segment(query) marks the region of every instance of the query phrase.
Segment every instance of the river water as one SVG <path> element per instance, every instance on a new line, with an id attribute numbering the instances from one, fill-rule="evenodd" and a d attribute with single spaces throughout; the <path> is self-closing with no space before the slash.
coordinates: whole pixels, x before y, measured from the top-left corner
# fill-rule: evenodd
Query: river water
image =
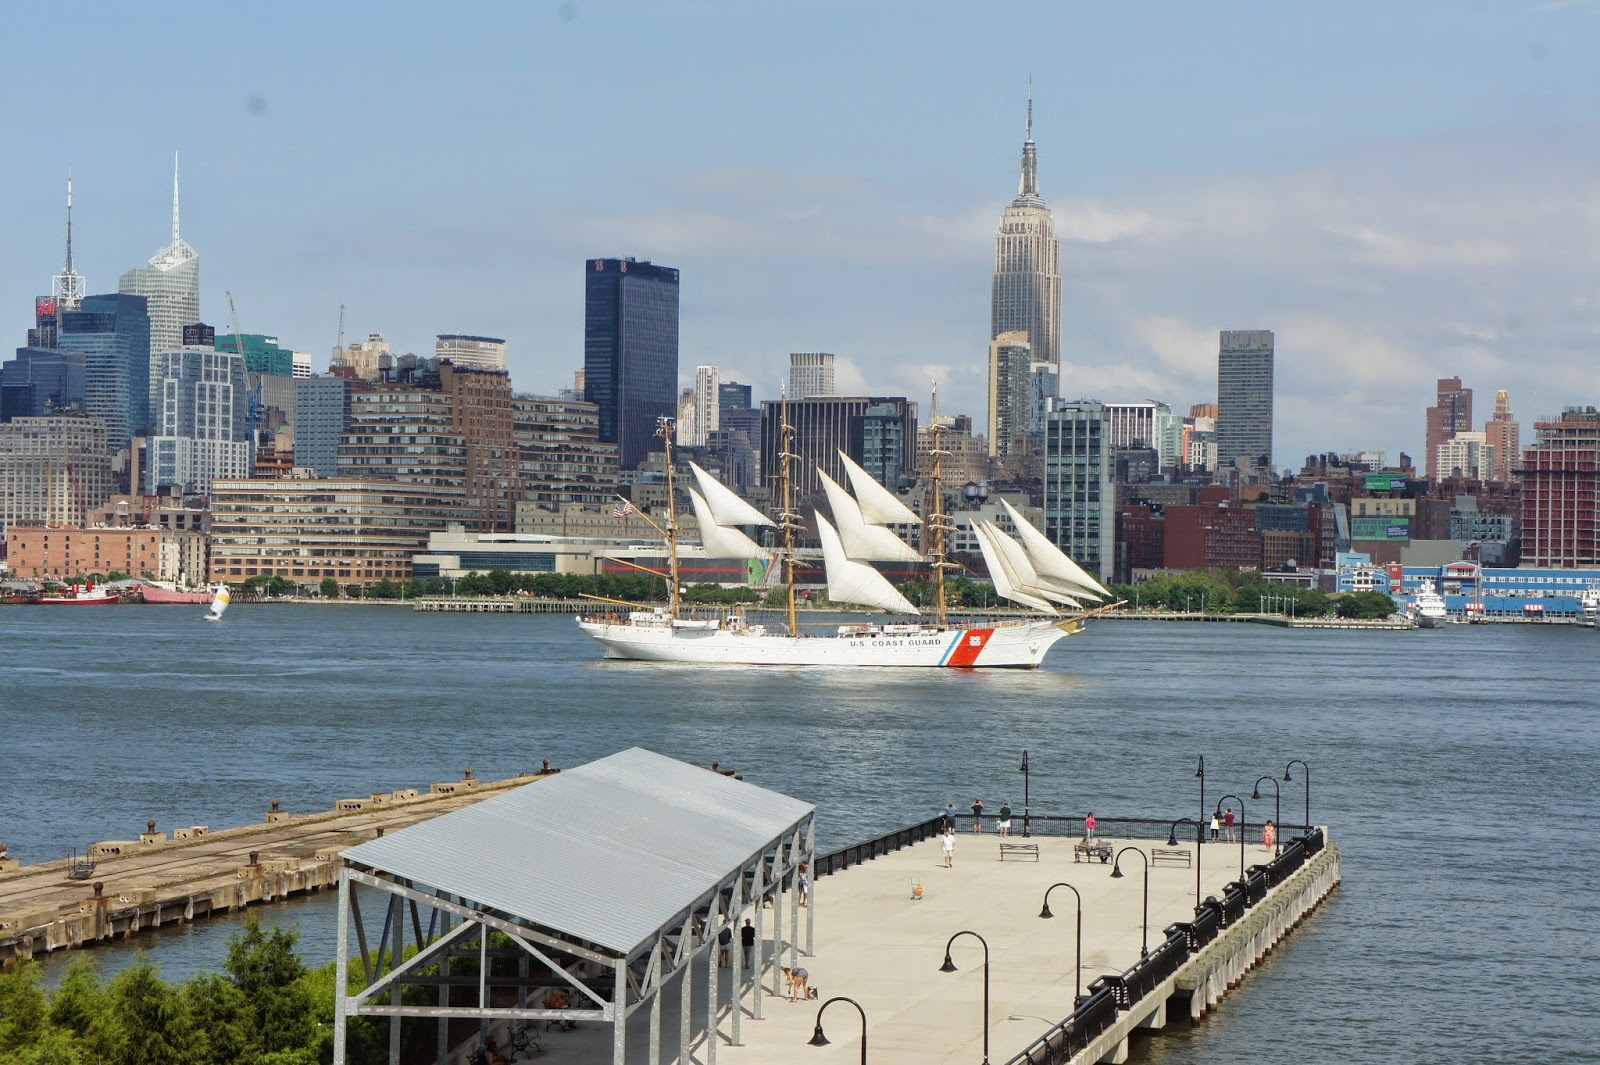
<path id="1" fill-rule="evenodd" d="M 27 863 L 61 856 L 96 839 L 136 837 L 150 817 L 162 827 L 258 823 L 272 798 L 294 812 L 328 809 L 340 798 L 458 778 L 465 767 L 488 779 L 536 769 L 543 757 L 567 767 L 637 744 L 692 762 L 739 768 L 749 780 L 817 803 L 824 848 L 928 817 L 947 801 L 1021 804 L 1020 754 L 1029 749 L 1034 813 L 1175 818 L 1197 812 L 1196 754 L 1206 755 L 1208 798 L 1244 795 L 1251 824 L 1274 811 L 1248 798 L 1259 775 L 1279 777 L 1285 821 L 1300 821 L 1305 774 L 1280 782 L 1290 758 L 1311 764 L 1311 816 L 1342 846 L 1344 885 L 1203 1023 L 1136 1044 L 1135 1061 L 1183 1063 L 1245 1060 L 1594 1062 L 1600 1023 L 1600 893 L 1594 886 L 1595 837 L 1586 820 L 1600 781 L 1600 635 L 1576 627 L 1504 625 L 1407 632 L 1292 631 L 1253 625 L 1105 621 L 1058 645 L 1040 672 L 898 672 L 656 667 L 604 661 L 568 616 L 427 615 L 397 608 L 240 604 L 218 625 L 188 607 L 0 611 L 0 838 Z M 219 919 L 141 939 L 169 976 L 218 966 L 232 921 Z M 311 961 L 332 957 L 333 913 L 327 897 L 258 910 L 266 921 L 296 923 Z M 126 961 L 121 947 L 94 952 L 108 969 Z"/>

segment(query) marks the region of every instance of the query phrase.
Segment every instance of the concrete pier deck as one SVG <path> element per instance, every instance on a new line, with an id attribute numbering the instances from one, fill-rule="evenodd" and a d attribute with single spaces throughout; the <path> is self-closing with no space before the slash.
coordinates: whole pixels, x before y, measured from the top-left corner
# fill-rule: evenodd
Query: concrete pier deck
<path id="1" fill-rule="evenodd" d="M 201 825 L 143 833 L 139 839 L 101 842 L 90 847 L 95 870 L 87 879 L 68 879 L 74 863 L 71 858 L 21 867 L 12 859 L 0 864 L 0 965 L 42 953 L 129 936 L 142 930 L 320 890 L 337 884 L 340 866 L 338 852 L 385 831 L 406 827 L 540 777 L 541 773 L 492 782 L 472 778 L 470 769 L 461 780 L 434 784 L 426 791 L 407 789 L 338 801 L 334 809 L 298 815 L 274 808 L 265 812 L 263 823 L 213 832 Z"/>
<path id="2" fill-rule="evenodd" d="M 701 1065 L 819 1065 L 860 1061 L 861 1016 L 845 1002 L 830 1006 L 823 1022 L 831 1046 L 809 1046 L 819 1005 L 835 995 L 850 996 L 865 1008 L 870 1062 L 909 1065 L 981 1062 L 987 1030 L 991 1063 L 1009 1062 L 1035 1043 L 1074 1010 L 1075 902 L 1072 892 L 1058 887 L 1050 895 L 1051 921 L 1039 917 L 1045 890 L 1060 880 L 1072 884 L 1083 896 L 1082 976 L 1085 987 L 1101 975 L 1122 973 L 1138 961 L 1145 927 L 1152 952 L 1165 941 L 1165 927 L 1194 919 L 1195 868 L 1163 863 L 1150 868 L 1148 923 L 1143 916 L 1145 863 L 1132 853 L 1121 857 L 1122 878 L 1112 879 L 1110 864 L 1073 862 L 1073 838 L 1012 836 L 1010 843 L 1038 843 L 1039 861 L 999 859 L 996 835 L 960 833 L 953 868 L 944 869 L 938 839 L 929 840 L 820 879 L 813 887 L 815 957 L 801 958 L 818 999 L 788 1002 L 780 974 L 767 982 L 758 1008 L 749 975 L 736 967 L 719 971 L 719 998 L 729 1001 L 735 972 L 744 977 L 736 1046 L 731 1010 L 722 1013 L 714 1049 L 701 1029 L 693 1032 L 690 1060 Z M 1132 1031 L 1195 1018 L 1214 1005 L 1339 882 L 1339 849 L 1330 844 L 1192 956 L 1152 993 L 1124 1010 L 1072 1062 L 1123 1061 Z M 568 1062 L 601 1065 L 612 1060 L 611 1034 L 602 1025 L 586 1025 L 575 1031 L 544 1032 L 543 1047 Z M 1221 843 L 1201 846 L 1201 896 L 1216 895 L 1240 876 L 1240 846 Z M 664 991 L 661 1062 L 677 1062 L 677 983 Z M 990 944 L 990 1009 L 984 1023 L 984 948 L 972 936 L 961 936 L 952 947 L 955 974 L 940 971 L 949 938 L 963 929 L 980 933 Z M 650 1062 L 646 1017 L 632 1017 L 627 1037 L 628 1062 Z M 789 935 L 791 904 L 787 895 L 767 913 L 768 952 L 774 915 Z M 703 1018 L 707 977 L 703 963 L 693 978 L 695 1019 Z M 1257 843 L 1243 849 L 1246 867 L 1267 863 L 1272 853 Z M 1150 854 L 1152 840 L 1114 840 Z M 805 911 L 801 910 L 797 942 L 805 945 Z M 923 884 L 923 898 L 914 902 L 911 887 Z"/>

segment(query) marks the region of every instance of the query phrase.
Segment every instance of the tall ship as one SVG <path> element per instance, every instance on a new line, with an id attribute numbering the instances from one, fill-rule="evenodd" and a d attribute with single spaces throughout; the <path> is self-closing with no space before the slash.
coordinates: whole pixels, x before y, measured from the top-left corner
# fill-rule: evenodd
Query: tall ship
<path id="1" fill-rule="evenodd" d="M 578 616 L 579 629 L 604 645 L 606 658 L 699 664 L 941 668 L 1037 668 L 1055 642 L 1081 631 L 1089 620 L 1118 606 L 1111 593 L 1002 500 L 1017 537 L 984 520 L 972 526 L 998 595 L 1033 612 L 1030 617 L 966 621 L 948 617 L 945 574 L 959 565 L 946 559 L 945 538 L 955 527 L 943 510 L 941 479 L 943 456 L 934 394 L 933 459 L 923 518 L 841 452 L 851 492 L 819 471 L 833 521 L 814 511 L 830 602 L 884 611 L 896 620 L 829 625 L 829 631 L 805 632 L 797 616 L 795 539 L 805 527 L 792 499 L 793 430 L 783 405 L 779 519 L 775 522 L 691 462 L 695 483 L 688 493 L 708 555 L 774 561 L 771 553 L 742 530 L 751 527 L 775 527 L 782 541 L 778 559 L 786 594 L 786 625 L 781 628 L 751 621 L 742 608 L 697 615 L 686 613 L 681 603 L 675 506 L 670 505 L 663 535 L 668 551 L 668 605 L 644 610 L 615 600 L 601 600 L 624 610 Z M 920 562 L 930 567 L 935 591 L 933 617 L 929 619 L 870 564 L 875 561 Z M 668 499 L 673 500 L 672 422 L 662 418 L 657 430 L 666 450 Z M 910 547 L 888 525 L 921 525 L 922 552 Z"/>

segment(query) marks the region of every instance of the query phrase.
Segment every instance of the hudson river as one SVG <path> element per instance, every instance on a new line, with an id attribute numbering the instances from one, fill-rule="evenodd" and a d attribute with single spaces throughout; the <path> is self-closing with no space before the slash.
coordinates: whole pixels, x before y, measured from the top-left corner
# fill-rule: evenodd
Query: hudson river
<path id="1" fill-rule="evenodd" d="M 400 608 L 237 605 L 220 625 L 200 622 L 201 607 L 0 608 L 0 838 L 26 863 L 62 856 L 97 839 L 136 837 L 150 817 L 162 827 L 258 823 L 272 798 L 294 813 L 327 809 L 340 798 L 458 778 L 466 766 L 485 779 L 581 762 L 636 744 L 703 765 L 717 759 L 754 782 L 815 802 L 827 847 L 930 816 L 947 801 L 1022 804 L 1021 750 L 1029 749 L 1034 813 L 1172 818 L 1197 814 L 1196 755 L 1206 755 L 1208 804 L 1228 791 L 1244 796 L 1252 825 L 1274 812 L 1269 784 L 1260 803 L 1248 799 L 1259 775 L 1279 777 L 1284 821 L 1301 820 L 1304 774 L 1280 781 L 1290 758 L 1311 763 L 1311 814 L 1343 848 L 1344 885 L 1202 1024 L 1144 1042 L 1135 1060 L 1169 1062 L 1595 1061 L 1600 1019 L 1600 848 L 1589 816 L 1600 787 L 1600 634 L 1569 626 L 1479 626 L 1417 632 L 1292 631 L 1249 625 L 1102 622 L 1059 644 L 1039 673 L 898 672 L 676 668 L 605 662 L 568 616 L 424 615 Z M 230 919 L 140 939 L 170 976 L 219 965 Z M 312 961 L 332 957 L 332 896 L 258 911 L 265 920 L 297 922 Z M 94 954 L 109 969 L 130 956 L 118 946 Z"/>

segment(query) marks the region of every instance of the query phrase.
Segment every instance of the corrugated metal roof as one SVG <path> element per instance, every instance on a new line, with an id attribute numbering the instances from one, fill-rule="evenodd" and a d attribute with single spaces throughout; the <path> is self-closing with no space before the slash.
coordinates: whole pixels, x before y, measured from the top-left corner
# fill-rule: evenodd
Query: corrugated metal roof
<path id="1" fill-rule="evenodd" d="M 518 788 L 344 851 L 345 860 L 417 882 L 623 954 L 632 954 L 678 914 L 733 873 L 754 854 L 788 833 L 815 810 L 810 804 L 639 748 L 634 748 Z"/>

